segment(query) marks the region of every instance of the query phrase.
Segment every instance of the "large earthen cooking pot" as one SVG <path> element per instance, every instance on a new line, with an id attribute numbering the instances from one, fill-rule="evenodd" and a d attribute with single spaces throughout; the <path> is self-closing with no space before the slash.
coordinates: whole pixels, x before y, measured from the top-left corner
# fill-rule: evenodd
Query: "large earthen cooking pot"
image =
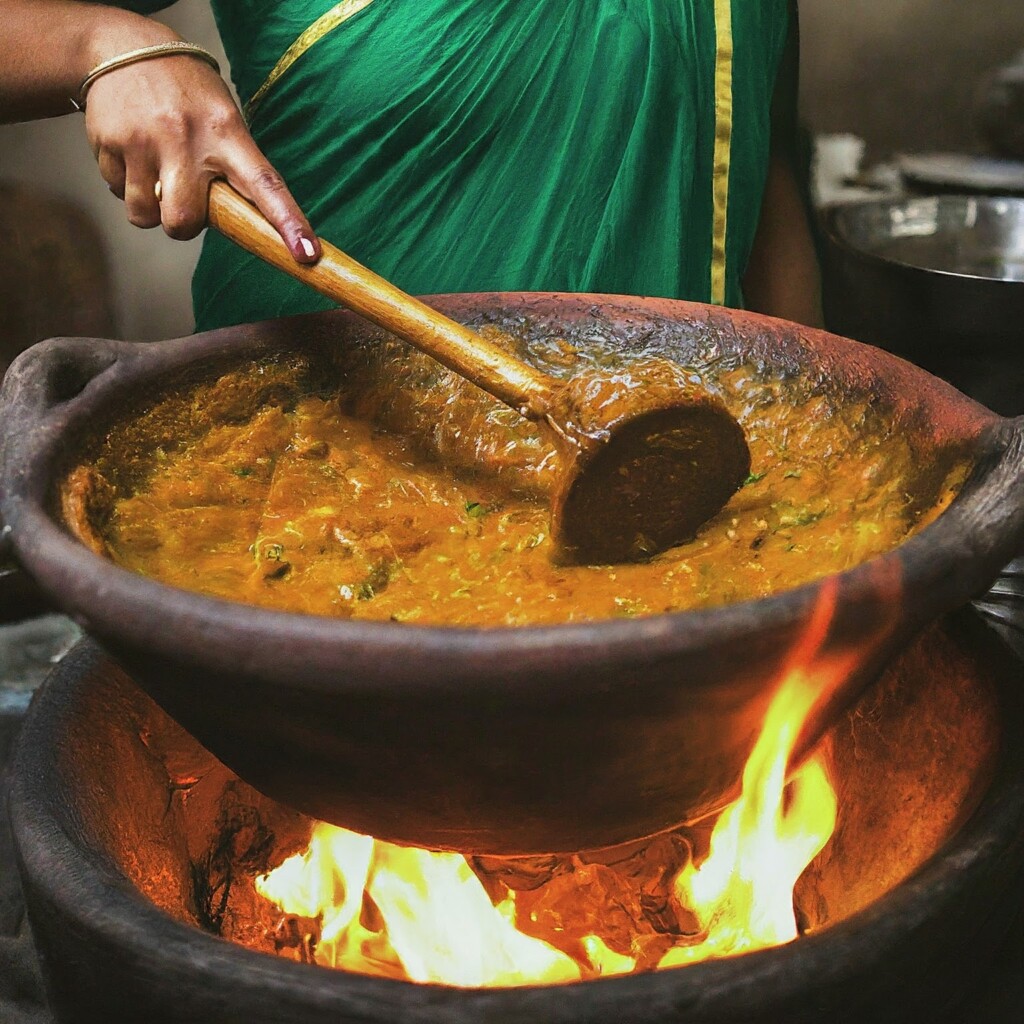
<path id="1" fill-rule="evenodd" d="M 564 626 L 490 630 L 344 621 L 267 610 L 184 592 L 125 571 L 85 548 L 63 526 L 54 501 L 59 480 L 116 422 L 135 415 L 152 397 L 191 380 L 282 351 L 305 353 L 340 367 L 382 339 L 380 331 L 344 312 L 290 318 L 145 346 L 94 340 L 53 339 L 22 355 L 8 373 L 0 397 L 3 437 L 0 510 L 14 554 L 47 594 L 101 642 L 161 706 L 229 767 L 260 790 L 307 813 L 386 839 L 479 852 L 547 852 L 602 846 L 646 835 L 709 812 L 733 794 L 775 688 L 824 594 L 836 599 L 827 636 L 815 655 L 817 665 L 847 664 L 840 690 L 821 704 L 800 737 L 803 750 L 926 622 L 982 592 L 1024 543 L 1024 421 L 999 418 L 923 371 L 875 349 L 769 318 L 676 301 L 592 296 L 487 294 L 430 299 L 454 318 L 533 339 L 561 336 L 579 348 L 605 344 L 709 367 L 742 365 L 833 404 L 862 402 L 912 448 L 918 477 L 910 486 L 925 495 L 959 458 L 975 467 L 957 499 L 936 521 L 889 553 L 846 572 L 764 599 L 701 611 Z"/>

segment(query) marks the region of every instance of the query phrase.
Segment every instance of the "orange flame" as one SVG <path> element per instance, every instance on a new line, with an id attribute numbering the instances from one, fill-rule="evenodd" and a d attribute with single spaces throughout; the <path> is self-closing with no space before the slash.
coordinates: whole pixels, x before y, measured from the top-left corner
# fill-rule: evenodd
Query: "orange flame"
<path id="1" fill-rule="evenodd" d="M 579 889 L 569 914 L 550 913 L 543 922 L 533 910 L 517 921 L 517 894 L 506 887 L 504 898 L 492 899 L 477 873 L 461 855 L 400 847 L 325 824 L 316 825 L 308 849 L 256 881 L 258 892 L 286 913 L 321 920 L 314 958 L 323 965 L 396 978 L 471 987 L 555 983 L 693 963 L 788 942 L 797 937 L 792 893 L 799 876 L 832 836 L 838 808 L 822 752 L 810 759 L 787 780 L 793 750 L 808 714 L 856 664 L 857 656 L 820 657 L 834 607 L 834 592 L 826 587 L 805 636 L 791 658 L 744 771 L 741 797 L 722 812 L 712 832 L 708 856 L 699 865 L 691 859 L 671 879 L 667 902 L 678 921 L 663 937 L 660 959 L 639 965 L 646 948 L 638 934 L 624 954 L 621 936 L 602 929 L 605 908 L 596 903 L 583 931 L 572 935 L 565 921 L 579 916 Z M 558 877 L 563 884 L 568 873 L 582 885 L 592 879 L 580 858 L 570 858 Z M 548 931 L 542 939 L 536 932 L 544 924 Z"/>
<path id="2" fill-rule="evenodd" d="M 437 853 L 397 846 L 323 823 L 316 826 L 307 851 L 286 860 L 278 869 L 256 880 L 257 890 L 285 912 L 323 920 L 316 951 L 317 962 L 364 973 L 468 987 L 545 983 L 578 980 L 581 972 L 572 959 L 549 944 L 519 932 L 513 922 L 513 908 L 506 902 L 495 906 L 463 856 L 453 853 Z"/>
<path id="3" fill-rule="evenodd" d="M 687 864 L 675 879 L 675 898 L 696 916 L 705 934 L 699 944 L 673 947 L 663 958 L 658 967 L 677 966 L 787 943 L 798 936 L 792 901 L 793 890 L 801 874 L 832 836 L 837 818 L 837 804 L 824 753 L 815 754 L 786 783 L 792 754 L 802 727 L 814 706 L 833 691 L 860 659 L 854 654 L 823 661 L 819 656 L 833 616 L 836 594 L 834 586 L 825 586 L 803 639 L 792 655 L 743 773 L 741 798 L 722 812 L 712 833 L 709 855 L 701 865 Z"/>

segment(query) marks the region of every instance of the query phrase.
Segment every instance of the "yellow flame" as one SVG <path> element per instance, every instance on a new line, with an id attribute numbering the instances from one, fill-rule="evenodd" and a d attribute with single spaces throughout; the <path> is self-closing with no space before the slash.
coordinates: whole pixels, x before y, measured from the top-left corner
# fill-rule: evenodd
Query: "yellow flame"
<path id="1" fill-rule="evenodd" d="M 594 975 L 607 976 L 630 973 L 635 970 L 637 961 L 633 958 L 617 953 L 609 947 L 599 935 L 587 935 L 581 942 L 591 971 Z"/>
<path id="2" fill-rule="evenodd" d="M 323 919 L 315 958 L 321 964 L 369 973 L 465 987 L 504 986 L 579 980 L 581 970 L 571 958 L 547 943 L 516 930 L 508 902 L 495 906 L 463 856 L 453 853 L 436 853 L 389 844 L 323 823 L 317 825 L 307 851 L 286 860 L 279 868 L 255 881 L 258 892 L 290 914 Z M 367 903 L 374 908 L 371 914 L 363 912 Z"/>
<path id="3" fill-rule="evenodd" d="M 804 636 L 792 653 L 743 774 L 741 798 L 722 812 L 712 832 L 708 857 L 697 867 L 692 861 L 681 870 L 674 883 L 676 901 L 695 915 L 704 933 L 699 943 L 669 949 L 658 967 L 677 966 L 783 944 L 798 937 L 793 904 L 793 890 L 801 874 L 832 836 L 837 819 L 837 802 L 823 753 L 810 758 L 786 783 L 794 747 L 811 710 L 854 670 L 862 655 L 856 651 L 822 658 L 821 652 L 835 608 L 835 586 L 825 586 Z"/>
<path id="4" fill-rule="evenodd" d="M 742 796 L 721 814 L 712 833 L 709 855 L 699 867 L 690 862 L 675 879 L 675 899 L 698 918 L 704 936 L 698 944 L 671 948 L 661 960 L 658 967 L 678 966 L 786 943 L 798 937 L 792 898 L 796 881 L 833 834 L 838 807 L 823 755 L 817 755 L 800 768 L 786 785 L 786 766 L 802 720 L 788 717 L 793 704 L 800 705 L 803 679 L 793 679 L 771 706 L 766 725 L 744 771 Z"/>
<path id="5" fill-rule="evenodd" d="M 609 947 L 611 933 L 601 934 L 602 908 L 596 905 L 583 926 L 593 933 L 568 935 L 560 924 L 543 931 L 549 941 L 523 932 L 540 930 L 537 920 L 517 922 L 516 893 L 511 890 L 496 904 L 463 856 L 398 846 L 319 823 L 306 850 L 256 882 L 259 893 L 289 914 L 321 920 L 315 958 L 321 964 L 396 978 L 471 987 L 567 982 L 600 975 L 626 974 L 636 970 L 643 945 L 633 942 L 635 958 Z M 814 756 L 787 780 L 793 751 L 809 712 L 857 665 L 857 653 L 822 659 L 821 651 L 832 613 L 834 595 L 826 594 L 783 676 L 743 775 L 741 798 L 719 815 L 703 863 L 687 862 L 670 884 L 682 936 L 664 938 L 677 944 L 645 963 L 665 969 L 789 942 L 798 935 L 792 896 L 797 879 L 833 834 L 838 809 L 823 753 Z"/>

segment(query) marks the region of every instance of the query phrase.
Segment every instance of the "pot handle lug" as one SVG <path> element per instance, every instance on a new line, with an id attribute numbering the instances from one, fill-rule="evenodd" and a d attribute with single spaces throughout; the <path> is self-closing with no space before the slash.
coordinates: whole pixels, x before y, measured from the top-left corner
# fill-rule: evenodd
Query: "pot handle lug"
<path id="1" fill-rule="evenodd" d="M 0 437 L 0 504 L 10 513 L 4 490 L 24 471 L 22 464 L 27 440 L 46 427 L 50 414 L 74 401 L 98 378 L 112 372 L 118 364 L 135 358 L 143 347 L 136 343 L 84 338 L 55 338 L 40 343 L 19 354 L 8 369 L 0 389 L 0 413 L 7 425 L 16 424 L 18 428 L 5 430 Z M 52 610 L 52 604 L 18 562 L 12 538 L 15 522 L 7 522 L 0 516 L 0 622 L 17 621 Z"/>
<path id="2" fill-rule="evenodd" d="M 8 377 L 12 378 L 12 387 L 22 396 L 21 400 L 41 416 L 72 401 L 85 390 L 92 381 L 110 371 L 134 349 L 138 347 L 138 343 L 82 338 L 54 338 L 36 345 L 19 356 L 9 368 Z"/>
<path id="3" fill-rule="evenodd" d="M 140 343 L 100 339 L 59 337 L 40 342 L 18 355 L 7 370 L 0 389 L 0 407 L 5 417 L 18 424 L 18 434 L 27 435 L 44 425 L 50 413 L 73 402 L 86 391 L 94 380 L 117 370 L 118 366 L 141 358 L 146 346 Z M 4 440 L 9 443 L 13 438 L 8 436 Z"/>

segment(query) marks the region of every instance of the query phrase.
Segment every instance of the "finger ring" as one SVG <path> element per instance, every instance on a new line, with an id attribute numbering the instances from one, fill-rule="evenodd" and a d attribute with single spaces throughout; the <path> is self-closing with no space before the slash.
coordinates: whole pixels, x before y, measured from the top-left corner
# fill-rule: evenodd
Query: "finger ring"
<path id="1" fill-rule="evenodd" d="M 162 198 L 162 182 L 158 179 L 154 186 L 154 192 L 157 202 L 161 202 Z"/>

